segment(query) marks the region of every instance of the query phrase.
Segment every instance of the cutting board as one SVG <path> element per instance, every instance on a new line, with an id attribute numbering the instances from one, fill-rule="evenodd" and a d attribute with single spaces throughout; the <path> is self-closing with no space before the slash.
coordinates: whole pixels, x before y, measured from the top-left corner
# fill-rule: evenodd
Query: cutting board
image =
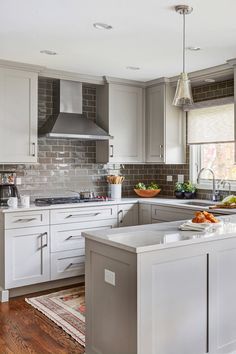
<path id="1" fill-rule="evenodd" d="M 209 206 L 209 209 L 236 209 L 236 205 L 227 205 L 221 204 L 217 204 L 215 205 Z"/>

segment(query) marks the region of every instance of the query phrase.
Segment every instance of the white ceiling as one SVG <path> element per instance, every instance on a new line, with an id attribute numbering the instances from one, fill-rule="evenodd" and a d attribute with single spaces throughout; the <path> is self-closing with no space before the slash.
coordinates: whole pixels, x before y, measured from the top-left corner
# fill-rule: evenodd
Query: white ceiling
<path id="1" fill-rule="evenodd" d="M 173 11 L 173 6 L 183 3 L 193 6 L 194 10 L 192 14 L 187 17 L 187 46 L 199 46 L 203 49 L 198 52 L 187 52 L 187 71 L 193 71 L 222 64 L 228 59 L 236 57 L 236 0 L 202 0 L 183 1 L 165 0 L 37 0 L 0 0 L 0 58 L 46 66 L 50 68 L 65 70 L 86 74 L 111 76 L 145 81 L 164 76 L 173 76 L 181 72 L 181 45 L 182 17 Z M 114 26 L 112 31 L 96 30 L 93 26 L 93 22 L 102 22 Z M 58 56 L 48 56 L 39 52 L 44 49 L 49 49 L 58 52 Z M 126 70 L 126 66 L 138 66 L 142 69 L 138 71 Z"/>

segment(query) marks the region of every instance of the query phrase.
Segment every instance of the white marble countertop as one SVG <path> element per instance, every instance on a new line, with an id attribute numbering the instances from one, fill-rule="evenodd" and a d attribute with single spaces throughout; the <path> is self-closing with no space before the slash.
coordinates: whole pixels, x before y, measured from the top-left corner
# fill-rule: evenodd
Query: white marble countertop
<path id="1" fill-rule="evenodd" d="M 124 198 L 117 200 L 110 201 L 92 202 L 64 204 L 60 204 L 48 206 L 36 206 L 35 204 L 31 204 L 29 208 L 24 208 L 20 206 L 17 208 L 4 207 L 0 207 L 0 212 L 7 213 L 22 211 L 50 210 L 57 209 L 73 208 L 90 207 L 108 205 L 113 205 L 133 203 L 151 204 L 155 205 L 175 207 L 182 209 L 193 210 L 209 210 L 208 206 L 211 202 L 204 200 L 192 199 L 194 200 L 188 200 L 172 198 L 162 198 L 158 197 L 152 198 L 138 198 L 135 197 L 131 198 Z M 224 214 L 236 214 L 236 209 L 215 209 L 214 212 Z M 190 202 L 198 203 L 196 202 L 206 203 L 206 206 L 202 205 L 198 206 L 196 205 L 192 205 L 186 204 Z"/>
<path id="2" fill-rule="evenodd" d="M 232 215 L 230 216 L 224 216 L 220 217 L 222 221 L 221 225 L 213 224 L 208 230 L 203 232 L 197 231 L 183 231 L 179 230 L 179 226 L 184 222 L 182 221 L 171 222 L 145 225 L 96 231 L 84 232 L 82 234 L 85 238 L 134 253 L 148 252 L 160 249 L 178 247 L 191 244 L 213 241 L 227 238 L 236 237 L 236 215 Z"/>

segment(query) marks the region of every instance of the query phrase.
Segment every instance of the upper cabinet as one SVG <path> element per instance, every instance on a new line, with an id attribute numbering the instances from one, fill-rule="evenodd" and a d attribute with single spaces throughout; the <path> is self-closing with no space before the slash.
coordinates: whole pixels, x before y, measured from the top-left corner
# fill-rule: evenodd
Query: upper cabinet
<path id="1" fill-rule="evenodd" d="M 172 103 L 174 96 L 175 88 L 171 87 L 169 83 L 162 83 L 155 86 L 149 87 L 146 90 L 146 163 L 155 163 L 178 164 L 185 163 L 186 134 L 185 121 L 186 121 L 185 114 L 181 108 L 173 106 Z"/>
<path id="2" fill-rule="evenodd" d="M 37 73 L 5 68 L 0 68 L 0 153 L 0 163 L 33 163 L 37 162 L 37 86 L 38 77 Z"/>
<path id="3" fill-rule="evenodd" d="M 106 85 L 98 88 L 97 91 L 97 122 L 102 128 L 108 131 L 110 135 L 115 138 L 108 141 L 97 141 L 97 163 L 137 163 L 144 162 L 144 88 L 136 86 L 112 83 L 107 83 Z"/>

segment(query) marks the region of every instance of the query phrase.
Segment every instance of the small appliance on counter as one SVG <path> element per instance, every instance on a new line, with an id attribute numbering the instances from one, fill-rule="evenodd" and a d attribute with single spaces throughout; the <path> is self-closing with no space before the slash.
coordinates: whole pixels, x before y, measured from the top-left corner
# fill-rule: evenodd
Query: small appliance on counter
<path id="1" fill-rule="evenodd" d="M 0 171 L 0 206 L 7 206 L 8 199 L 12 197 L 16 197 L 19 198 L 19 195 L 17 187 L 15 183 L 16 179 L 16 173 L 11 171 Z"/>

